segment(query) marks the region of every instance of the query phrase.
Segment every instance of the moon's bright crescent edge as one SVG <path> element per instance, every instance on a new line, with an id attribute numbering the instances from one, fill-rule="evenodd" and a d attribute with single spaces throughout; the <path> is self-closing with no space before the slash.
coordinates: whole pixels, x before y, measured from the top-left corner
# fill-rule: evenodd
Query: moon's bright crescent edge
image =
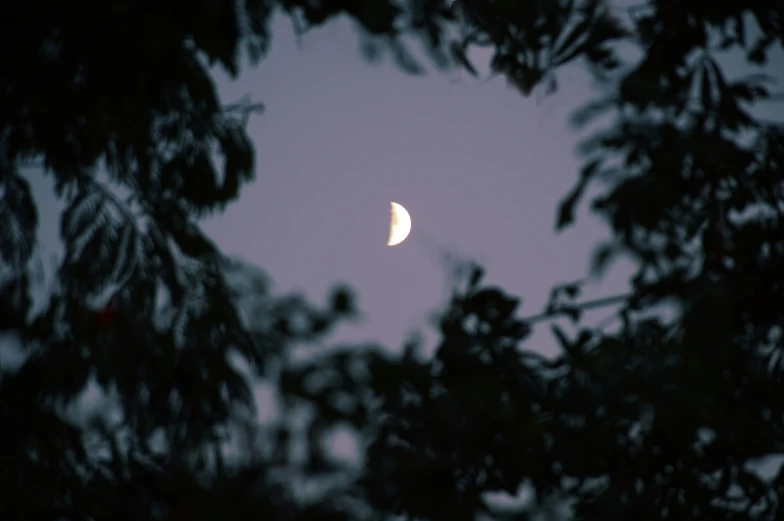
<path id="1" fill-rule="evenodd" d="M 405 240 L 409 234 L 411 229 L 411 220 L 410 215 L 406 209 L 401 205 L 391 201 L 391 215 L 389 239 L 387 245 L 392 246 L 399 244 Z"/>

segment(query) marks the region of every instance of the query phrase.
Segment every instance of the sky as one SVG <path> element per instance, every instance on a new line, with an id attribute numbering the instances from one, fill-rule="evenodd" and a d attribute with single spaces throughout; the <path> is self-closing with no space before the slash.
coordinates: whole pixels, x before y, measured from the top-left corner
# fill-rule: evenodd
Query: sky
<path id="1" fill-rule="evenodd" d="M 577 226 L 563 234 L 554 234 L 556 205 L 576 180 L 581 161 L 573 152 L 579 136 L 566 124 L 572 111 L 590 98 L 592 90 L 589 76 L 578 66 L 559 71 L 559 92 L 544 99 L 539 93 L 525 99 L 501 78 L 487 80 L 487 52 L 474 55 L 482 79 L 457 71 L 413 77 L 400 71 L 388 58 L 372 65 L 360 54 L 359 35 L 350 22 L 342 19 L 308 35 L 298 44 L 288 20 L 278 18 L 272 26 L 273 40 L 268 57 L 233 81 L 216 68 L 215 79 L 224 104 L 246 96 L 267 106 L 264 113 L 251 118 L 248 130 L 256 151 L 256 180 L 243 188 L 240 199 L 222 213 L 205 220 L 202 227 L 224 252 L 261 268 L 273 279 L 277 293 L 300 292 L 317 303 L 324 303 L 334 283 L 348 283 L 355 291 L 363 319 L 336 331 L 329 342 L 378 343 L 396 352 L 415 329 L 424 334 L 425 350 L 433 350 L 438 338 L 430 317 L 443 308 L 449 293 L 447 270 L 440 256 L 442 251 L 481 263 L 486 269 L 486 281 L 524 298 L 521 314 L 537 315 L 545 304 L 552 284 L 581 278 L 587 273 L 591 249 L 610 233 L 583 209 Z M 31 168 L 27 170 L 40 211 L 39 252 L 50 285 L 62 250 L 58 229 L 62 203 L 55 199 L 50 178 Z M 396 247 L 387 247 L 391 201 L 402 204 L 411 213 L 413 228 L 408 239 Z M 625 289 L 629 268 L 612 271 L 587 297 L 620 293 Z M 557 350 L 547 327 L 539 327 L 527 347 L 550 355 Z M 0 364 L 17 364 L 22 361 L 9 350 L 0 352 Z M 256 395 L 263 416 L 270 403 L 260 389 Z M 95 402 L 97 389 L 87 390 L 84 397 Z M 611 314 L 607 309 L 593 314 L 598 320 Z"/>
<path id="2" fill-rule="evenodd" d="M 567 124 L 572 111 L 599 93 L 580 63 L 557 70 L 558 91 L 546 97 L 539 90 L 526 99 L 499 77 L 488 79 L 488 52 L 477 51 L 472 56 L 481 74 L 478 80 L 461 71 L 413 76 L 403 73 L 387 58 L 371 64 L 360 53 L 359 34 L 348 20 L 335 21 L 297 41 L 288 19 L 278 17 L 273 24 L 271 49 L 263 61 L 232 80 L 218 68 L 213 73 L 224 104 L 246 96 L 265 105 L 265 113 L 251 117 L 248 131 L 256 150 L 255 181 L 245 186 L 238 201 L 203 222 L 203 228 L 223 251 L 262 268 L 273 279 L 277 293 L 300 292 L 319 304 L 324 302 L 332 285 L 342 281 L 354 288 L 363 319 L 339 330 L 331 342 L 375 342 L 397 351 L 413 330 L 425 333 L 426 346 L 432 348 L 438 340 L 430 317 L 443 308 L 449 293 L 447 271 L 440 252 L 476 261 L 486 268 L 485 281 L 523 298 L 521 316 L 537 315 L 543 308 L 553 284 L 579 279 L 588 274 L 592 250 L 610 235 L 607 226 L 587 211 L 589 196 L 579 208 L 576 225 L 561 233 L 553 231 L 557 205 L 576 180 L 581 162 L 575 148 L 582 136 Z M 62 204 L 55 200 L 49 183 L 31 170 L 30 174 L 41 213 L 40 243 L 49 273 L 59 252 L 58 221 Z M 622 260 L 586 288 L 585 299 L 625 293 L 634 266 Z M 401 204 L 411 213 L 413 225 L 409 238 L 398 246 L 386 247 L 391 201 Z M 538 325 L 525 347 L 549 355 L 558 352 L 546 323 Z M 613 314 L 611 309 L 601 309 L 585 315 L 585 324 L 594 324 Z M 784 58 L 777 51 L 766 71 L 780 77 Z M 781 103 L 763 109 L 766 119 L 783 119 Z M 741 72 L 742 59 L 724 59 L 730 74 Z"/>
<path id="3" fill-rule="evenodd" d="M 581 136 L 567 125 L 571 112 L 593 96 L 590 77 L 578 66 L 560 71 L 558 93 L 546 98 L 536 94 L 525 99 L 501 78 L 487 80 L 489 53 L 475 52 L 480 79 L 455 71 L 414 77 L 401 72 L 389 58 L 372 64 L 361 56 L 358 33 L 346 19 L 304 36 L 299 45 L 288 21 L 280 19 L 274 24 L 272 46 L 265 61 L 232 80 L 216 69 L 215 78 L 224 103 L 246 97 L 265 104 L 265 112 L 250 119 L 248 131 L 256 150 L 256 178 L 225 212 L 204 221 L 202 226 L 223 251 L 262 268 L 273 279 L 275 292 L 300 292 L 316 303 L 323 303 L 334 284 L 344 281 L 354 289 L 363 320 L 341 328 L 327 340 L 327 344 L 371 342 L 397 352 L 415 329 L 423 338 L 425 355 L 436 348 L 439 337 L 430 317 L 444 308 L 450 288 L 442 252 L 480 263 L 486 270 L 486 281 L 524 299 L 520 315 L 537 315 L 546 303 L 552 284 L 582 278 L 588 273 L 592 248 L 610 236 L 606 226 L 588 213 L 584 204 L 577 226 L 561 234 L 554 234 L 556 206 L 577 179 L 581 162 L 574 149 Z M 403 205 L 412 217 L 412 232 L 403 243 L 389 248 L 390 201 Z M 630 265 L 620 266 L 589 289 L 588 298 L 626 292 Z M 539 325 L 525 347 L 551 356 L 559 351 L 547 325 Z M 337 432 L 329 445 L 336 456 L 354 461 L 357 441 L 349 432 Z M 276 417 L 274 392 L 261 385 L 253 386 L 261 420 Z M 602 309 L 585 317 L 596 322 L 613 313 Z"/>
<path id="4" fill-rule="evenodd" d="M 414 77 L 404 74 L 389 60 L 371 64 L 360 55 L 358 33 L 344 20 L 305 36 L 300 46 L 285 19 L 274 25 L 272 47 L 266 60 L 234 81 L 217 71 L 216 81 L 226 103 L 248 95 L 266 105 L 265 113 L 251 118 L 248 130 L 257 152 L 256 179 L 224 213 L 204 222 L 204 229 L 227 254 L 236 255 L 265 269 L 279 291 L 298 291 L 321 303 L 334 283 L 346 282 L 355 289 L 364 320 L 339 332 L 335 341 L 375 341 L 396 350 L 414 328 L 433 332 L 427 317 L 442 307 L 448 294 L 447 273 L 438 253 L 445 250 L 462 258 L 476 260 L 486 268 L 486 281 L 524 298 L 522 315 L 537 314 L 545 304 L 552 284 L 582 278 L 588 271 L 590 254 L 596 243 L 609 236 L 605 226 L 585 211 L 575 229 L 556 235 L 554 229 L 556 205 L 576 181 L 581 161 L 574 151 L 579 135 L 568 126 L 569 113 L 592 96 L 591 79 L 577 66 L 560 71 L 558 93 L 545 98 L 537 94 L 525 99 L 501 78 L 478 80 L 456 71 Z M 413 225 L 410 237 L 399 246 L 386 247 L 391 201 L 402 204 L 411 214 Z M 612 274 L 590 294 L 601 296 L 625 291 L 628 269 Z M 529 348 L 552 353 L 555 348 L 546 331 L 544 338 L 533 339 Z M 480 71 L 490 55 L 479 52 Z"/>
<path id="5" fill-rule="evenodd" d="M 429 317 L 444 306 L 448 296 L 447 271 L 441 259 L 442 250 L 485 266 L 486 281 L 523 298 L 521 316 L 536 315 L 543 309 L 553 284 L 579 279 L 588 274 L 592 250 L 610 235 L 606 225 L 588 212 L 589 196 L 580 207 L 576 225 L 561 233 L 554 233 L 557 204 L 577 179 L 581 161 L 575 149 L 582 136 L 567 124 L 572 111 L 599 93 L 580 63 L 557 70 L 558 92 L 546 97 L 539 90 L 526 99 L 499 77 L 488 79 L 489 52 L 476 51 L 472 56 L 482 76 L 476 80 L 464 72 L 439 73 L 431 69 L 425 76 L 407 76 L 387 58 L 371 64 L 360 54 L 359 34 L 348 20 L 339 20 L 306 35 L 298 43 L 288 19 L 278 17 L 273 24 L 271 50 L 258 66 L 248 68 L 234 81 L 216 67 L 215 80 L 224 104 L 246 96 L 265 105 L 265 113 L 251 117 L 248 131 L 256 150 L 256 177 L 225 212 L 204 220 L 203 227 L 223 251 L 262 268 L 274 280 L 276 292 L 301 292 L 317 303 L 323 302 L 334 283 L 347 282 L 356 292 L 363 320 L 339 330 L 331 341 L 360 342 L 373 341 L 396 351 L 414 329 L 422 331 L 430 348 L 438 340 Z M 48 185 L 39 178 L 33 180 L 42 212 L 41 243 L 48 268 L 52 252 L 58 252 L 58 205 Z M 585 299 L 625 293 L 633 266 L 621 260 L 603 278 L 586 287 Z M 386 247 L 390 201 L 402 204 L 411 214 L 413 225 L 410 237 L 399 246 Z M 550 355 L 558 352 L 546 323 L 538 325 L 525 347 Z M 596 323 L 612 314 L 611 308 L 585 314 L 585 324 Z M 779 52 L 766 70 L 778 76 L 784 60 Z M 740 71 L 741 59 L 729 59 L 728 70 Z M 781 104 L 764 114 L 782 119 Z"/>
<path id="6" fill-rule="evenodd" d="M 576 180 L 582 163 L 575 146 L 586 134 L 579 133 L 567 123 L 573 111 L 598 94 L 587 72 L 578 64 L 557 71 L 558 92 L 545 98 L 538 92 L 526 99 L 499 77 L 487 81 L 488 52 L 474 53 L 481 79 L 454 71 L 414 77 L 404 74 L 388 59 L 372 65 L 360 55 L 358 34 L 345 19 L 307 35 L 299 46 L 288 22 L 279 19 L 273 28 L 273 40 L 268 58 L 233 81 L 216 70 L 216 82 L 226 103 L 247 96 L 266 105 L 265 113 L 251 118 L 248 131 L 257 151 L 256 179 L 225 212 L 204 222 L 204 229 L 225 252 L 263 268 L 281 292 L 299 291 L 316 302 L 323 302 L 334 283 L 345 282 L 354 288 L 364 320 L 339 330 L 331 342 L 375 342 L 397 352 L 414 329 L 423 333 L 426 354 L 437 346 L 438 334 L 428 317 L 445 306 L 449 288 L 440 250 L 478 262 L 487 269 L 485 281 L 523 298 L 522 316 L 538 315 L 546 303 L 553 284 L 584 278 L 589 272 L 594 247 L 610 237 L 608 226 L 588 211 L 591 190 L 579 209 L 576 225 L 559 234 L 554 229 L 557 206 Z M 583 300 L 626 293 L 634 265 L 621 259 L 603 277 L 588 284 Z M 393 200 L 411 212 L 411 235 L 400 245 L 387 247 L 390 207 Z M 547 322 L 538 324 L 523 347 L 551 356 L 559 352 Z M 590 326 L 613 315 L 612 308 L 586 312 L 583 323 Z M 746 72 L 738 55 L 723 58 L 730 76 Z M 354 444 L 343 438 L 332 444 L 333 450 L 349 458 Z M 778 77 L 784 60 L 778 52 L 767 70 Z M 765 476 L 779 467 L 781 458 L 766 461 L 759 471 Z M 766 119 L 782 119 L 781 106 L 763 108 Z M 272 410 L 269 396 L 256 392 L 260 410 Z"/>

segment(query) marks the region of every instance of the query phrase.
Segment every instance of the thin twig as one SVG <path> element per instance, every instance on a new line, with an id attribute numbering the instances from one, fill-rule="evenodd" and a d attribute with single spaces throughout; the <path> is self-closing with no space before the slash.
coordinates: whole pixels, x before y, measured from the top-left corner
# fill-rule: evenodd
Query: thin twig
<path id="1" fill-rule="evenodd" d="M 631 294 L 622 294 L 584 302 L 567 308 L 561 307 L 543 312 L 539 314 L 523 318 L 522 321 L 530 324 L 543 321 L 550 320 L 574 311 L 582 311 L 619 304 L 626 302 L 630 299 Z"/>

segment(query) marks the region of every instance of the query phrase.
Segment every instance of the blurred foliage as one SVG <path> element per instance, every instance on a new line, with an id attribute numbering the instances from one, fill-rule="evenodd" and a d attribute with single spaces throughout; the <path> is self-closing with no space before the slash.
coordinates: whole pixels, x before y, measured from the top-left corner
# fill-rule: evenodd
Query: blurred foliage
<path id="1" fill-rule="evenodd" d="M 784 450 L 782 354 L 784 244 L 782 225 L 784 128 L 751 112 L 756 103 L 772 100 L 769 49 L 782 46 L 783 1 L 720 2 L 655 0 L 614 12 L 599 0 L 504 1 L 359 0 L 62 3 L 12 0 L 0 3 L 0 331 L 5 342 L 0 374 L 0 520 L 185 520 L 258 519 L 344 521 L 402 516 L 427 520 L 526 519 L 536 514 L 582 519 L 779 519 L 783 515 L 784 470 L 763 481 L 750 464 Z M 556 228 L 567 227 L 590 184 L 604 182 L 591 207 L 609 223 L 614 239 L 597 250 L 595 269 L 601 273 L 618 253 L 638 260 L 633 293 L 621 303 L 614 332 L 582 324 L 581 282 L 556 286 L 543 318 L 564 314 L 575 322 L 574 332 L 552 327 L 563 353 L 550 360 L 522 347 L 535 322 L 517 316 L 519 301 L 500 289 L 481 285 L 482 269 L 474 268 L 440 317 L 440 341 L 429 358 L 413 342 L 397 357 L 378 346 L 325 346 L 330 331 L 359 312 L 349 289 L 337 287 L 325 306 L 316 306 L 297 295 L 275 295 L 259 270 L 224 257 L 198 227 L 198 217 L 223 209 L 254 176 L 255 158 L 244 124 L 263 107 L 248 100 L 222 105 L 209 72 L 216 63 L 235 76 L 245 55 L 255 64 L 268 51 L 270 18 L 280 11 L 302 32 L 344 15 L 363 28 L 362 44 L 369 58 L 388 52 L 404 72 L 415 74 L 425 69 L 407 50 L 412 35 L 425 42 L 432 65 L 477 71 L 466 54 L 473 45 L 492 49 L 491 68 L 527 97 L 537 86 L 554 91 L 558 67 L 578 60 L 594 74 L 604 94 L 573 115 L 577 127 L 605 118 L 584 143 L 585 166 L 556 213 Z M 33 306 L 38 208 L 23 167 L 40 161 L 66 208 L 60 219 L 65 252 L 44 305 Z M 742 52 L 757 74 L 730 79 L 717 60 L 724 51 Z M 337 432 L 353 433 L 359 461 L 340 460 L 328 446 Z M 516 495 L 531 490 L 528 503 L 517 509 L 499 507 L 492 494 Z M 618 55 L 620 46 L 639 48 L 642 59 L 625 64 Z M 651 311 L 663 302 L 676 311 L 665 318 Z M 555 502 L 564 506 L 558 515 L 545 508 Z M 6 360 L 17 345 L 18 364 Z"/>

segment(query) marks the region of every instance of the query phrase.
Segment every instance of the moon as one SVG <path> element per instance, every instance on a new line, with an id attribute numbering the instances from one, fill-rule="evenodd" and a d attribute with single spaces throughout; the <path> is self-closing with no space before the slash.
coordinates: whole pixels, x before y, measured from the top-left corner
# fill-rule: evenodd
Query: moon
<path id="1" fill-rule="evenodd" d="M 407 210 L 401 205 L 391 201 L 391 217 L 389 238 L 387 245 L 390 246 L 398 245 L 406 239 L 411 230 L 411 218 Z"/>

